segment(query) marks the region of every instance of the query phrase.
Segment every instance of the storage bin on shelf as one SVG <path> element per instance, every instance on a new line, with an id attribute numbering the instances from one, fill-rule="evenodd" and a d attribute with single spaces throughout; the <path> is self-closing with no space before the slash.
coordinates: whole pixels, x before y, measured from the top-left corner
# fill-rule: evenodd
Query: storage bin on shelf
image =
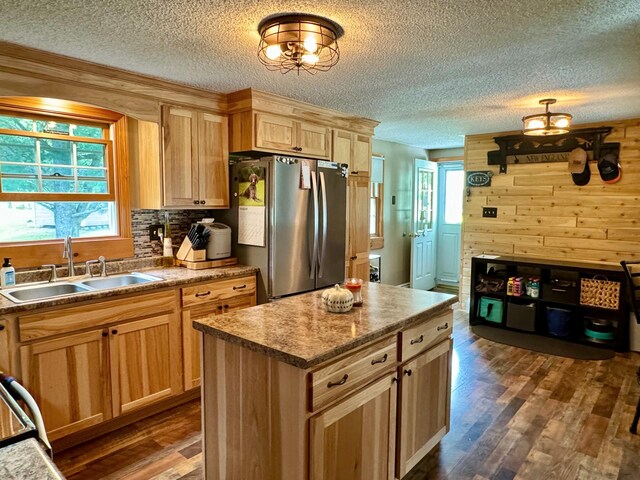
<path id="1" fill-rule="evenodd" d="M 536 307 L 535 303 L 527 304 L 520 304 L 512 302 L 509 302 L 507 306 L 507 312 L 506 325 L 511 328 L 532 332 L 535 331 Z"/>
<path id="2" fill-rule="evenodd" d="M 579 290 L 576 282 L 558 279 L 554 279 L 549 282 L 542 285 L 542 300 L 570 304 L 576 304 L 579 297 Z"/>
<path id="3" fill-rule="evenodd" d="M 569 335 L 571 330 L 571 311 L 566 309 L 555 307 L 548 307 L 546 309 L 546 315 L 548 330 L 551 335 L 562 337 L 565 337 Z"/>
<path id="4" fill-rule="evenodd" d="M 497 323 L 502 323 L 503 304 L 502 300 L 484 296 L 480 298 L 478 306 L 478 317 L 486 321 Z"/>

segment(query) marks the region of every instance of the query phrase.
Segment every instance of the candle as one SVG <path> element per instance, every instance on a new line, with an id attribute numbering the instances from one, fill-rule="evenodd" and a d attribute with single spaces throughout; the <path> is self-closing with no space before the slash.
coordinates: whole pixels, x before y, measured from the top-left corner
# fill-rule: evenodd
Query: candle
<path id="1" fill-rule="evenodd" d="M 352 294 L 354 298 L 354 306 L 361 306 L 363 303 L 363 301 L 361 293 L 362 279 L 356 278 L 347 278 L 345 282 L 345 286 Z"/>

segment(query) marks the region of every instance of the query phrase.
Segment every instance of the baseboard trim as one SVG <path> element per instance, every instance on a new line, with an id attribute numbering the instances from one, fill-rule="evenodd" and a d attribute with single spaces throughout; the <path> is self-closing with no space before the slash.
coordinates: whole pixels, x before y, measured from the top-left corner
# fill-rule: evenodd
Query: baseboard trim
<path id="1" fill-rule="evenodd" d="M 410 288 L 410 282 L 407 282 L 397 285 L 398 287 L 409 288 Z"/>

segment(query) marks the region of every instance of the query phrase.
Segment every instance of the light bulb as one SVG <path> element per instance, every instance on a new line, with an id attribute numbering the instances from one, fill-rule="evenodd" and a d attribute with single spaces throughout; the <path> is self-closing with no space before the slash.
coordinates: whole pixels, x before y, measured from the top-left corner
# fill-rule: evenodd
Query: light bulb
<path id="1" fill-rule="evenodd" d="M 268 59 L 272 60 L 276 60 L 282 53 L 280 46 L 280 45 L 276 44 L 275 45 L 271 45 L 266 48 L 266 52 L 265 53 Z"/>
<path id="2" fill-rule="evenodd" d="M 304 47 L 306 51 L 312 54 L 316 52 L 317 48 L 317 44 L 313 36 L 308 36 L 304 41 Z"/>
<path id="3" fill-rule="evenodd" d="M 532 119 L 528 121 L 527 129 L 537 129 L 544 128 L 545 126 L 544 122 L 542 120 L 538 119 Z"/>
<path id="4" fill-rule="evenodd" d="M 302 56 L 302 61 L 306 63 L 316 64 L 319 60 L 319 58 L 317 55 L 313 54 L 306 54 Z"/>

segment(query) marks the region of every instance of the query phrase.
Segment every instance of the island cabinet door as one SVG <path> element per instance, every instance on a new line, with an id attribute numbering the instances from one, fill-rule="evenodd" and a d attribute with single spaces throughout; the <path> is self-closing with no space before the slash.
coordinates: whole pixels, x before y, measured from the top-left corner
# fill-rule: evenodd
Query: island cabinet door
<path id="1" fill-rule="evenodd" d="M 449 431 L 452 339 L 447 339 L 431 349 L 423 353 L 401 367 L 399 410 L 397 477 L 401 478 L 427 454 L 442 438 Z"/>
<path id="2" fill-rule="evenodd" d="M 54 440 L 107 420 L 111 417 L 107 352 L 106 330 L 101 329 L 80 334 L 70 335 L 61 338 L 33 343 L 20 348 L 23 375 L 19 379 L 34 397 L 41 410 L 49 439 Z"/>
<path id="3" fill-rule="evenodd" d="M 395 375 L 387 375 L 311 419 L 310 428 L 310 480 L 335 480 L 339 479 L 362 480 L 394 479 L 397 388 L 395 382 Z"/>
<path id="4" fill-rule="evenodd" d="M 113 406 L 115 416 L 182 392 L 182 370 L 180 336 L 180 326 L 175 314 L 164 314 L 145 319 L 118 325 L 111 328 L 109 334 Z"/>

